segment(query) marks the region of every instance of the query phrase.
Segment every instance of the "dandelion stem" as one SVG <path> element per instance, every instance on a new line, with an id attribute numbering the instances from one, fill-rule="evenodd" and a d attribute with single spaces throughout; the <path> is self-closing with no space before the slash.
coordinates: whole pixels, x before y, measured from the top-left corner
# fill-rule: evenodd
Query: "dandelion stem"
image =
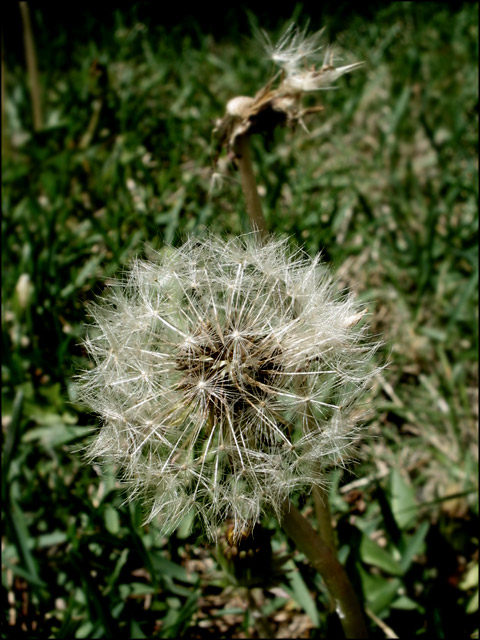
<path id="1" fill-rule="evenodd" d="M 250 145 L 248 133 L 237 136 L 234 149 L 236 162 L 240 172 L 242 188 L 245 197 L 247 212 L 253 229 L 259 232 L 263 240 L 267 235 L 267 229 L 266 222 L 264 217 L 253 170 Z"/>
<path id="2" fill-rule="evenodd" d="M 328 496 L 328 492 L 322 487 L 315 485 L 313 488 L 313 496 L 319 534 L 332 551 L 334 554 L 336 551 L 336 546 L 334 532 L 332 527 Z"/>
<path id="3" fill-rule="evenodd" d="M 295 544 L 297 548 L 305 554 L 313 566 L 322 576 L 335 604 L 346 638 L 367 638 L 368 634 L 362 610 L 356 594 L 344 568 L 337 559 L 328 545 L 315 531 L 293 504 L 287 503 L 282 514 L 281 525 L 287 534 Z"/>
<path id="4" fill-rule="evenodd" d="M 336 545 L 334 533 L 331 521 L 331 517 L 328 497 L 328 493 L 324 488 L 314 484 L 312 491 L 317 522 L 318 534 L 328 546 L 334 555 L 336 556 Z M 330 598 L 330 607 L 332 612 L 335 608 L 335 604 L 332 598 Z"/>

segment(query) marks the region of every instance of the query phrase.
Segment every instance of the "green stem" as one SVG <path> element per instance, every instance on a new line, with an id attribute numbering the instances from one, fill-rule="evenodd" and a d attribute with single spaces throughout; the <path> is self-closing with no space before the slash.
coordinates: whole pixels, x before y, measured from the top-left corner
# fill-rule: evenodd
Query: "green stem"
<path id="1" fill-rule="evenodd" d="M 266 223 L 263 213 L 260 199 L 253 170 L 249 138 L 248 134 L 237 136 L 234 148 L 235 160 L 240 172 L 242 188 L 245 197 L 247 212 L 253 229 L 259 232 L 262 239 L 265 239 L 268 234 Z"/>
<path id="2" fill-rule="evenodd" d="M 94 99 L 92 105 L 92 114 L 87 129 L 83 135 L 79 143 L 79 149 L 87 149 L 93 137 L 98 125 L 100 117 L 100 113 L 103 105 L 102 99 Z"/>
<path id="3" fill-rule="evenodd" d="M 337 559 L 332 551 L 295 507 L 290 503 L 285 506 L 282 516 L 281 523 L 282 527 L 295 544 L 299 550 L 303 552 L 316 570 L 320 573 L 334 601 L 346 638 L 367 638 L 368 634 L 362 610 L 356 594 L 344 568 Z"/>
<path id="4" fill-rule="evenodd" d="M 315 485 L 312 490 L 319 534 L 321 537 L 329 547 L 333 553 L 336 553 L 336 545 L 334 531 L 332 525 L 329 505 L 328 492 L 322 487 Z"/>
<path id="5" fill-rule="evenodd" d="M 43 126 L 39 77 L 38 72 L 37 59 L 33 34 L 30 17 L 29 6 L 25 0 L 19 3 L 23 27 L 24 42 L 28 76 L 29 80 L 32 103 L 33 122 L 35 131 L 41 130 Z"/>
<path id="6" fill-rule="evenodd" d="M 1 132 L 2 144 L 2 154 L 5 158 L 9 154 L 10 148 L 9 139 L 7 133 L 7 128 L 6 107 L 5 109 L 6 99 L 5 78 L 6 74 L 5 61 L 4 48 L 4 44 L 3 31 L 2 31 L 1 54 L 1 92 L 2 128 Z"/>

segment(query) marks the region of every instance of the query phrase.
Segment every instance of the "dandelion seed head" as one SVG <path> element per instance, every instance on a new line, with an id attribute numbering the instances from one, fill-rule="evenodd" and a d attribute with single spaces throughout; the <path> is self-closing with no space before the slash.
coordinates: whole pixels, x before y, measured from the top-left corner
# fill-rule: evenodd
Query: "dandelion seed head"
<path id="1" fill-rule="evenodd" d="M 164 533 L 172 531 L 192 508 L 203 520 L 208 534 L 215 540 L 219 525 L 229 517 L 234 522 L 234 536 L 257 521 L 266 510 L 280 513 L 284 501 L 294 491 L 324 483 L 326 468 L 344 461 L 360 433 L 353 415 L 355 404 L 374 373 L 371 361 L 375 346 L 367 340 L 361 319 L 363 312 L 352 296 L 339 296 L 330 272 L 318 261 L 301 252 L 289 252 L 286 242 L 271 238 L 262 245 L 256 233 L 227 241 L 208 236 L 189 240 L 181 247 L 159 253 L 154 261 L 138 261 L 107 292 L 105 298 L 91 308 L 94 321 L 85 343 L 95 366 L 80 376 L 79 397 L 101 417 L 102 424 L 88 449 L 89 459 L 117 464 L 130 499 L 142 497 L 148 511 L 147 521 L 157 518 Z"/>

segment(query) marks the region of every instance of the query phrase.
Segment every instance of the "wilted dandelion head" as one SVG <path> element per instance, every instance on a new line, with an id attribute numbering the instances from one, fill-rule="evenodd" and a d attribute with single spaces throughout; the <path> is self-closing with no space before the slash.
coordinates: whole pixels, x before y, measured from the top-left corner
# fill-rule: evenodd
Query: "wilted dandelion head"
<path id="1" fill-rule="evenodd" d="M 305 129 L 304 116 L 324 110 L 321 105 L 302 107 L 302 99 L 304 95 L 316 91 L 332 89 L 335 81 L 342 76 L 362 66 L 363 62 L 357 62 L 337 67 L 333 47 L 323 45 L 322 38 L 323 30 L 308 34 L 307 27 L 301 29 L 294 23 L 290 23 L 274 45 L 265 32 L 267 56 L 280 68 L 280 72 L 258 91 L 254 97 L 244 96 L 236 96 L 227 103 L 225 116 L 218 121 L 214 130 L 219 139 L 220 146 L 226 144 L 231 149 L 235 149 L 235 142 L 238 137 L 247 133 L 270 131 L 280 124 L 294 125 L 300 123 Z"/>
<path id="2" fill-rule="evenodd" d="M 128 489 L 129 497 L 142 496 L 149 506 L 148 521 L 158 517 L 164 532 L 172 531 L 192 508 L 200 514 L 212 539 L 216 537 L 218 525 L 229 517 L 234 521 L 234 535 L 240 535 L 242 528 L 255 522 L 266 509 L 279 512 L 290 492 L 323 482 L 327 466 L 342 462 L 357 437 L 353 404 L 372 376 L 369 364 L 374 347 L 366 342 L 359 322 L 362 312 L 350 296 L 339 297 L 326 267 L 303 253 L 289 253 L 285 242 L 271 239 L 262 245 L 255 233 L 228 241 L 212 238 L 192 239 L 178 249 L 167 249 L 153 261 L 136 261 L 124 279 L 113 284 L 105 298 L 91 309 L 95 322 L 85 343 L 95 366 L 81 376 L 80 396 L 102 419 L 102 424 L 89 449 L 89 458 L 117 463 Z"/>

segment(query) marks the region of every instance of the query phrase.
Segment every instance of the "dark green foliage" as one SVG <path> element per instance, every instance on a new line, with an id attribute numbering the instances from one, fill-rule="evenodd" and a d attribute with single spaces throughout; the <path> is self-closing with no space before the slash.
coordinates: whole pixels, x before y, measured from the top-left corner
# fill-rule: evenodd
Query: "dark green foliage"
<path id="1" fill-rule="evenodd" d="M 3 637 L 147 637 L 262 636 L 262 626 L 229 567 L 204 541 L 196 522 L 188 522 L 168 540 L 158 538 L 154 527 L 142 527 L 142 504 L 125 506 L 113 475 L 82 463 L 81 450 L 96 419 L 76 405 L 71 377 L 87 364 L 81 344 L 86 305 L 131 258 L 208 228 L 217 232 L 238 233 L 248 228 L 236 173 L 224 157 L 217 168 L 228 176 L 211 190 L 214 149 L 211 132 L 230 97 L 255 94 L 274 71 L 247 24 L 268 29 L 275 39 L 288 17 L 235 10 L 164 16 L 156 3 L 139 2 L 121 9 L 69 10 L 69 17 L 54 7 L 31 9 L 41 77 L 45 128 L 34 134 L 18 7 L 12 2 L 4 28 L 5 104 L 2 205 L 3 293 L 3 407 Z M 325 111 L 307 122 L 310 132 L 277 130 L 272 141 L 252 140 L 256 169 L 269 228 L 314 252 L 321 250 L 342 280 L 368 303 L 373 331 L 385 341 L 379 360 L 390 361 L 369 397 L 368 431 L 354 467 L 332 473 L 331 501 L 338 532 L 339 554 L 368 606 L 373 637 L 385 637 L 377 624 L 379 618 L 400 636 L 475 637 L 475 595 L 478 591 L 477 412 L 478 193 L 477 186 L 478 27 L 476 3 L 368 3 L 368 8 L 328 2 L 313 9 L 297 7 L 294 14 L 301 23 L 310 15 L 312 30 L 325 25 L 328 37 L 339 42 L 345 63 L 365 59 L 365 68 L 339 80 L 337 90 L 320 94 Z M 320 637 L 339 634 L 320 578 L 296 556 L 286 564 L 280 590 L 263 592 L 262 617 L 274 630 Z M 267 523 L 274 557 L 281 557 L 284 535 L 273 520 Z M 280 611 L 291 621 L 306 616 L 301 632 L 281 621 Z M 300 506 L 312 514 L 312 499 L 303 496 Z M 29 275 L 26 300 L 18 289 Z"/>

